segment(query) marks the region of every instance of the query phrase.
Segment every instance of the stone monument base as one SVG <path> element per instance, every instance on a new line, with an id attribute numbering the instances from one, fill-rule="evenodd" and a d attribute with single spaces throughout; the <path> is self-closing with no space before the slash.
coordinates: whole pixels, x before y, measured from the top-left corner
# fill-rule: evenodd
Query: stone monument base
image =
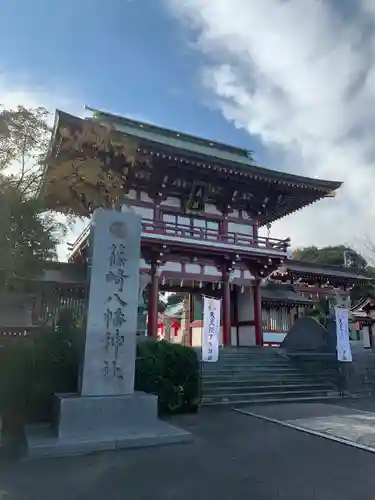
<path id="1" fill-rule="evenodd" d="M 55 417 L 52 425 L 34 425 L 26 427 L 26 435 L 29 457 L 51 457 L 86 454 L 98 451 L 102 451 L 177 443 L 192 441 L 192 435 L 188 432 L 157 419 L 157 396 L 135 391 L 133 395 L 109 396 L 81 396 L 74 394 L 61 394 L 55 396 Z"/>

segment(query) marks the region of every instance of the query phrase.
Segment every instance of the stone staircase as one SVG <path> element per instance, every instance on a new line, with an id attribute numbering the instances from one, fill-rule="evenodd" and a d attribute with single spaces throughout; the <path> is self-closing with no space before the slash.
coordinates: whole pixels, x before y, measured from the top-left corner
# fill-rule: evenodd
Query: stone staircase
<path id="1" fill-rule="evenodd" d="M 202 405 L 249 404 L 276 403 L 280 402 L 317 401 L 328 399 L 338 398 L 339 394 L 336 388 L 322 376 L 308 375 L 300 371 L 283 353 L 280 349 L 253 347 L 243 347 L 241 348 L 224 348 L 220 350 L 219 362 L 213 363 L 202 363 Z"/>

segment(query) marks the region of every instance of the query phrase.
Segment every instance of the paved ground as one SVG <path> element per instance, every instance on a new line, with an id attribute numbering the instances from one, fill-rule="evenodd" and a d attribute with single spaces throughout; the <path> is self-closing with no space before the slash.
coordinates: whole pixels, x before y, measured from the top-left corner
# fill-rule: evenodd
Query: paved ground
<path id="1" fill-rule="evenodd" d="M 210 409 L 199 414 L 178 417 L 174 422 L 192 431 L 195 436 L 195 443 L 182 445 L 99 454 L 86 457 L 0 464 L 0 499 L 13 500 L 218 500 L 344 500 L 373 500 L 375 488 L 375 455 L 367 452 L 233 412 Z"/>
<path id="2" fill-rule="evenodd" d="M 269 419 L 314 433 L 318 433 L 331 439 L 344 440 L 349 443 L 370 448 L 375 452 L 375 413 L 368 411 L 364 411 L 367 401 L 362 406 L 358 400 L 355 404 L 345 405 L 322 403 L 289 404 L 254 406 L 243 407 L 238 410 L 246 413 L 250 416 L 257 415 L 262 418 Z"/>

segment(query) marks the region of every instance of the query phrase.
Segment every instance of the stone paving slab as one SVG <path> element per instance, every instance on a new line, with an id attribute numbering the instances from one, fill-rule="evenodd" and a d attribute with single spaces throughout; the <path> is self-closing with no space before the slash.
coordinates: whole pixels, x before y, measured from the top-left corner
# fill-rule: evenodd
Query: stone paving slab
<path id="1" fill-rule="evenodd" d="M 236 409 L 236 411 L 255 417 L 281 424 L 282 425 L 330 439 L 341 442 L 345 444 L 359 447 L 375 453 L 375 413 L 338 405 L 319 403 L 308 403 L 306 404 L 293 404 L 258 406 L 249 406 Z"/>

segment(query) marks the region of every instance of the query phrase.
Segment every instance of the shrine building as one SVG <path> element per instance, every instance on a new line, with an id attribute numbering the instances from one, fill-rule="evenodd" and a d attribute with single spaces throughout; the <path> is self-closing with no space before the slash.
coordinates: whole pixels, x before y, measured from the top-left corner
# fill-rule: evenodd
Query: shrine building
<path id="1" fill-rule="evenodd" d="M 327 300 L 333 305 L 338 294 L 348 308 L 357 307 L 356 303 L 351 305 L 350 296 L 351 289 L 355 286 L 367 283 L 372 280 L 365 271 L 341 266 L 324 265 L 288 259 L 273 274 L 269 286 L 265 288 L 262 298 L 263 307 L 262 311 L 264 344 L 275 346 L 279 345 L 297 318 L 310 313 L 312 308 L 319 303 L 322 299 Z M 354 337 L 354 332 L 352 340 L 362 340 L 364 347 L 373 347 L 372 330 L 368 330 L 369 322 L 366 316 L 366 320 L 359 322 L 357 326 L 360 333 Z"/>
<path id="2" fill-rule="evenodd" d="M 279 285 L 274 281 L 263 286 L 271 273 L 278 274 L 278 282 L 290 280 L 289 300 L 279 300 L 278 315 L 285 319 L 285 328 L 302 307 L 311 307 L 313 293 L 295 294 L 295 279 L 300 271 L 305 278 L 310 273 L 291 269 L 298 264 L 286 260 L 291 242 L 287 234 L 284 239 L 259 236 L 259 229 L 314 202 L 333 196 L 342 183 L 305 177 L 258 167 L 249 151 L 92 109 L 92 118 L 82 119 L 57 110 L 42 192 L 48 208 L 63 213 L 89 217 L 95 208 L 101 207 L 134 212 L 142 217 L 141 272 L 149 276 L 147 334 L 156 338 L 158 330 L 158 291 L 186 292 L 192 305 L 195 297 L 204 295 L 222 298 L 221 341 L 223 345 L 249 346 L 272 343 L 272 336 L 267 338 L 267 329 L 273 330 L 272 296 L 266 290 Z M 89 232 L 87 228 L 72 246 L 69 258 L 72 268 L 90 265 Z M 199 342 L 189 321 L 185 321 L 182 334 L 186 342 L 195 345 Z M 285 277 L 280 269 L 286 269 Z"/>
<path id="3" fill-rule="evenodd" d="M 350 293 L 353 286 L 367 283 L 371 279 L 365 271 L 339 266 L 321 265 L 289 259 L 287 259 L 269 278 L 261 287 L 262 317 L 262 346 L 279 347 L 289 330 L 297 319 L 305 315 L 310 314 L 322 299 L 334 304 L 337 294 L 342 298 L 352 312 L 355 328 L 351 333 L 351 340 L 361 342 L 365 348 L 373 347 L 372 326 L 375 317 L 369 313 L 374 301 L 370 299 L 362 299 L 356 304 L 350 305 Z M 203 301 L 201 295 L 194 295 L 189 301 L 169 307 L 164 314 L 159 314 L 159 338 L 166 338 L 165 329 L 166 324 L 172 332 L 172 336 L 168 335 L 168 340 L 176 342 L 182 342 L 183 328 L 178 326 L 179 318 L 183 324 L 184 318 L 188 318 L 190 326 L 188 343 L 195 346 L 200 345 L 203 323 Z M 236 301 L 231 301 L 231 328 L 235 330 L 237 346 L 239 329 L 247 325 L 238 320 L 238 313 Z M 243 294 L 244 288 L 240 287 L 239 292 Z"/>

